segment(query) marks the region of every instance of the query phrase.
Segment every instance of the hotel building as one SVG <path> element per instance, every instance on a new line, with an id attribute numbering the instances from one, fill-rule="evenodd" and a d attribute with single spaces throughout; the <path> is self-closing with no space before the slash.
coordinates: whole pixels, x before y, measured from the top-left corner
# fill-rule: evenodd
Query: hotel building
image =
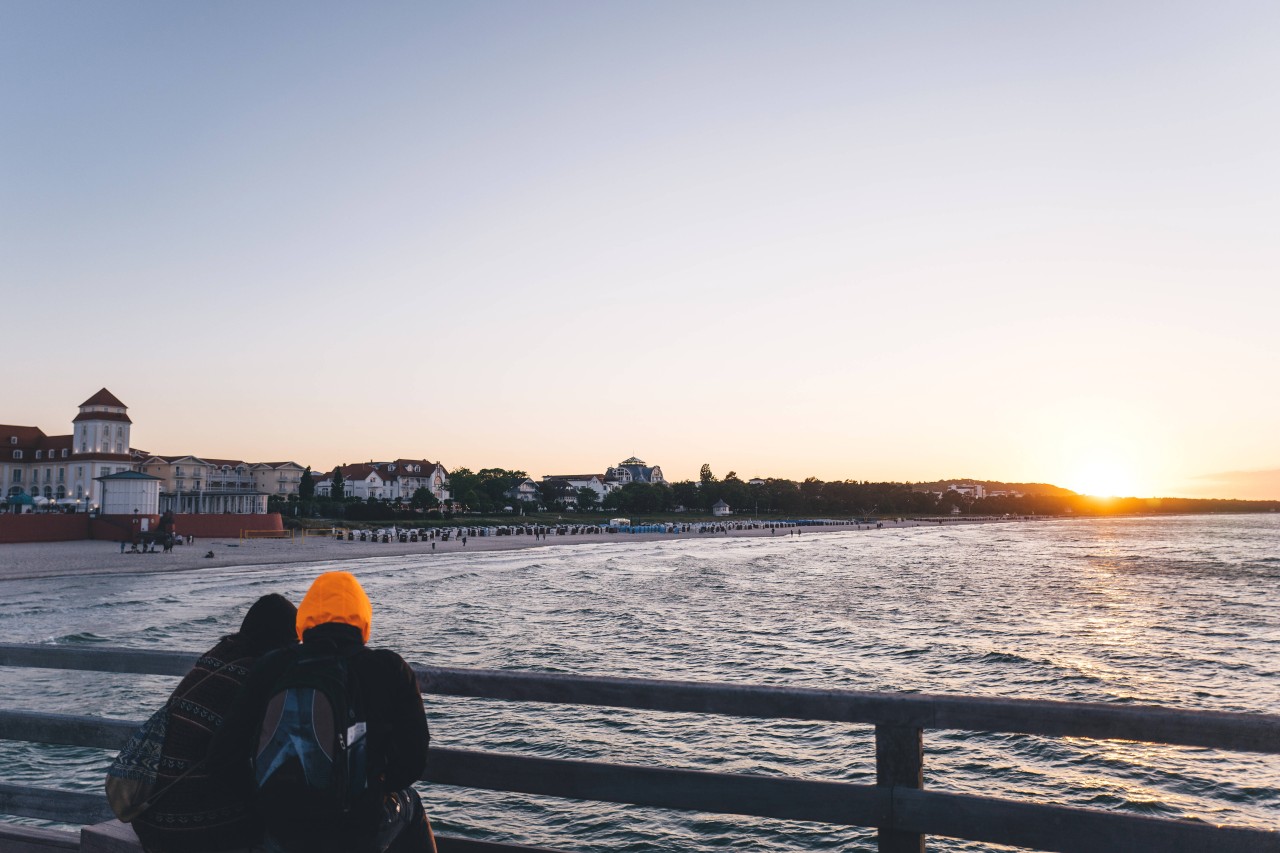
<path id="1" fill-rule="evenodd" d="M 0 480 L 3 484 L 3 498 L 7 506 L 46 505 L 50 502 L 84 511 L 99 508 L 102 498 L 102 484 L 98 478 L 136 470 L 146 452 L 130 448 L 131 423 L 125 404 L 104 387 L 80 405 L 78 414 L 72 420 L 72 434 L 47 436 L 39 427 L 0 425 Z"/>

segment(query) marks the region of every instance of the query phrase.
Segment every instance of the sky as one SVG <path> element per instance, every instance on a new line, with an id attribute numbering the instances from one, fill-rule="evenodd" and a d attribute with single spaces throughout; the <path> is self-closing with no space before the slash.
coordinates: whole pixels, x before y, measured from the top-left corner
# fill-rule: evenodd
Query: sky
<path id="1" fill-rule="evenodd" d="M 134 446 L 156 453 L 331 465 L 404 456 L 543 474 L 597 472 L 634 454 L 681 480 L 708 462 L 716 475 L 911 481 L 961 477 L 1056 484 L 1092 493 L 1280 498 L 1280 50 L 1280 5 L 1270 2 L 660 2 L 102 3 L 0 0 L 0 306 L 7 359 L 0 369 L 0 420 L 66 434 L 79 403 L 105 385 L 131 407 Z"/>

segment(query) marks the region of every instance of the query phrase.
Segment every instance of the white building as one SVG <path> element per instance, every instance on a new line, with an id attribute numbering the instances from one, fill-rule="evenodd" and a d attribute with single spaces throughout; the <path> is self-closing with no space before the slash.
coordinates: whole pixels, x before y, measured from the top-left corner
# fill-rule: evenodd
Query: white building
<path id="1" fill-rule="evenodd" d="M 343 496 L 350 498 L 410 501 L 418 488 L 426 488 L 440 501 L 448 500 L 450 496 L 445 486 L 449 474 L 443 465 L 425 460 L 399 459 L 392 462 L 373 462 L 339 466 L 344 479 Z M 333 497 L 334 471 L 324 474 L 314 476 L 315 492 L 318 497 Z"/>
<path id="2" fill-rule="evenodd" d="M 160 491 L 161 478 L 135 471 L 124 471 L 95 478 L 101 489 L 101 512 L 105 515 L 136 515 L 153 516 L 159 514 Z"/>
<path id="3" fill-rule="evenodd" d="M 541 493 L 538 485 L 532 479 L 527 478 L 503 494 L 513 501 L 529 503 L 540 504 L 541 500 Z"/>
<path id="4" fill-rule="evenodd" d="M 597 503 L 601 502 L 611 489 L 606 486 L 605 475 L 597 474 L 575 474 L 571 475 L 544 475 L 543 483 L 550 481 L 560 481 L 567 485 L 566 493 L 562 499 L 565 504 L 577 504 L 577 492 L 582 488 L 590 488 L 597 494 Z"/>
<path id="5" fill-rule="evenodd" d="M 604 482 L 609 490 L 620 487 L 632 482 L 658 484 L 666 482 L 659 466 L 647 466 L 644 461 L 632 456 L 615 466 L 608 468 L 605 474 Z"/>
<path id="6" fill-rule="evenodd" d="M 712 512 L 713 516 L 727 516 L 731 514 L 731 507 L 722 499 L 716 502 L 712 507 Z"/>
<path id="7" fill-rule="evenodd" d="M 982 484 L 953 484 L 949 486 L 949 490 L 971 498 L 979 499 L 986 496 L 985 488 Z"/>
<path id="8" fill-rule="evenodd" d="M 135 470 L 145 453 L 130 449 L 131 420 L 127 414 L 127 407 L 104 387 L 81 404 L 72 422 L 73 432 L 67 435 L 46 435 L 39 427 L 0 425 L 0 494 L 6 498 L 24 495 L 84 511 L 101 506 L 102 486 L 100 477 Z"/>

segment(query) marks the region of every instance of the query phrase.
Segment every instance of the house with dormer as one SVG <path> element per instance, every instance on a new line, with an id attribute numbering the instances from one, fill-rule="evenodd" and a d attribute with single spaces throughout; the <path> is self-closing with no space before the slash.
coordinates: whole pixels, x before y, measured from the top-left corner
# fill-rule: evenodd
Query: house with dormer
<path id="1" fill-rule="evenodd" d="M 590 488 L 597 493 L 597 502 L 601 502 L 609 490 L 605 484 L 605 474 L 572 474 L 570 475 L 545 475 L 542 479 L 543 483 L 553 482 L 565 484 L 556 490 L 566 495 L 561 501 L 568 504 L 577 504 L 577 492 L 582 488 Z"/>
<path id="2" fill-rule="evenodd" d="M 426 488 L 440 501 L 448 500 L 450 496 L 445 486 L 449 474 L 442 464 L 422 459 L 409 459 L 401 458 L 390 462 L 372 462 L 340 466 L 344 480 L 344 496 L 350 498 L 410 501 L 418 488 Z M 334 472 L 330 472 L 315 476 L 316 495 L 320 497 L 332 497 Z"/>
<path id="3" fill-rule="evenodd" d="M 27 505 L 52 502 L 67 509 L 86 511 L 100 506 L 102 495 L 101 477 L 135 470 L 146 452 L 130 448 L 131 420 L 123 403 L 104 387 L 81 404 L 72 422 L 73 433 L 61 435 L 47 435 L 42 429 L 32 426 L 0 425 L 0 499 L 27 498 Z"/>
<path id="4" fill-rule="evenodd" d="M 652 484 L 665 483 L 665 479 L 659 466 L 647 466 L 644 461 L 632 456 L 615 466 L 608 468 L 605 474 L 604 482 L 609 490 L 622 487 L 630 483 L 648 483 Z"/>

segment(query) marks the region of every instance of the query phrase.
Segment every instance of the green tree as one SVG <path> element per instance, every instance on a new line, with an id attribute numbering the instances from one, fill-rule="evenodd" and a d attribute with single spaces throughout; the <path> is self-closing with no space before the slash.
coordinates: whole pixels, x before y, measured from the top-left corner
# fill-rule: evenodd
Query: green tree
<path id="1" fill-rule="evenodd" d="M 314 499 L 315 491 L 315 487 L 314 478 L 312 474 L 311 467 L 307 466 L 301 476 L 299 485 L 298 494 L 299 498 L 305 501 Z"/>
<path id="2" fill-rule="evenodd" d="M 506 494 L 528 478 L 527 473 L 523 471 L 498 468 L 486 468 L 479 471 L 476 475 L 479 479 L 478 488 L 483 495 L 484 508 L 489 511 L 505 505 L 511 500 Z"/>
<path id="3" fill-rule="evenodd" d="M 338 501 L 342 501 L 345 497 L 345 479 L 341 467 L 335 467 L 333 475 L 331 494 L 331 498 Z"/>
<path id="4" fill-rule="evenodd" d="M 701 465 L 699 477 L 702 484 L 705 485 L 715 482 L 715 478 L 708 462 Z"/>
<path id="5" fill-rule="evenodd" d="M 445 485 L 451 494 L 453 502 L 461 507 L 472 509 L 480 509 L 484 499 L 483 494 L 480 490 L 481 480 L 479 476 L 467 468 L 458 468 L 451 472 Z"/>
<path id="6" fill-rule="evenodd" d="M 599 501 L 598 493 L 592 488 L 588 486 L 583 486 L 578 489 L 576 494 L 577 502 L 577 507 L 579 511 L 588 512 L 596 508 Z"/>
<path id="7" fill-rule="evenodd" d="M 683 507 L 687 509 L 697 509 L 701 504 L 701 496 L 698 483 L 686 480 L 671 484 L 670 489 L 672 493 L 673 505 Z"/>
<path id="8" fill-rule="evenodd" d="M 413 493 L 410 503 L 413 508 L 426 511 L 434 509 L 439 506 L 439 501 L 433 493 L 426 487 L 419 487 Z"/>
<path id="9" fill-rule="evenodd" d="M 540 486 L 540 491 L 543 503 L 548 509 L 563 509 L 564 505 L 563 501 L 571 488 L 566 480 L 552 478 L 544 480 Z"/>
<path id="10" fill-rule="evenodd" d="M 720 497 L 736 512 L 742 512 L 752 506 L 749 487 L 735 475 L 726 477 L 720 485 Z"/>

